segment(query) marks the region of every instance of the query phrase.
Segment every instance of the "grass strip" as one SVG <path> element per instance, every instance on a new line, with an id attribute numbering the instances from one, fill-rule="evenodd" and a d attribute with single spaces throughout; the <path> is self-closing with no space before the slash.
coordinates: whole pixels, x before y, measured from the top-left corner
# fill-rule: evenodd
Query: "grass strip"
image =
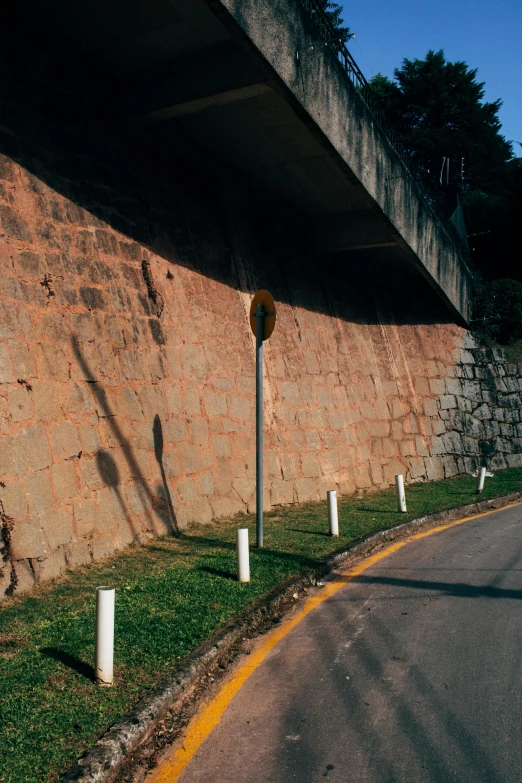
<path id="1" fill-rule="evenodd" d="M 238 526 L 249 526 L 251 543 L 255 540 L 255 518 L 250 514 L 203 526 L 193 525 L 178 538 L 157 539 L 142 547 L 130 549 L 108 561 L 71 573 L 57 582 L 40 587 L 28 595 L 9 599 L 0 606 L 0 782 L 5 783 L 37 783 L 57 781 L 67 768 L 149 689 L 216 629 L 284 579 L 317 566 L 325 556 L 363 536 L 433 512 L 477 501 L 476 480 L 469 476 L 407 486 L 408 514 L 397 513 L 395 493 L 393 489 L 339 500 L 340 539 L 329 538 L 326 502 L 278 509 L 265 515 L 265 549 L 251 549 L 251 584 L 235 582 L 235 532 Z M 106 583 L 117 588 L 115 643 L 116 685 L 111 689 L 97 687 L 91 679 L 94 652 L 95 586 Z M 522 467 L 497 472 L 486 484 L 481 500 L 522 490 Z"/>

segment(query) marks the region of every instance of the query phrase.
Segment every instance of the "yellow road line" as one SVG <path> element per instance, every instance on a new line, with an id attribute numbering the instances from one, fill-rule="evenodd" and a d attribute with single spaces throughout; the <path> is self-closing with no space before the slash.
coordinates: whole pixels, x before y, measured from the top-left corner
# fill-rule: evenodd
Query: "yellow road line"
<path id="1" fill-rule="evenodd" d="M 247 657 L 246 661 L 238 667 L 230 680 L 226 682 L 211 702 L 202 706 L 188 725 L 185 737 L 180 747 L 176 748 L 171 758 L 160 766 L 147 777 L 146 783 L 175 783 L 202 744 L 221 720 L 230 702 L 253 672 L 258 668 L 272 649 L 310 612 L 345 586 L 353 579 L 376 563 L 410 543 L 464 523 L 493 513 L 520 505 L 520 501 L 503 507 L 464 518 L 410 536 L 401 541 L 393 543 L 384 549 L 366 558 L 361 562 L 346 571 L 340 578 L 328 583 L 321 592 L 306 601 L 302 610 L 292 617 L 282 622 L 280 626 L 267 634 L 262 645 Z"/>

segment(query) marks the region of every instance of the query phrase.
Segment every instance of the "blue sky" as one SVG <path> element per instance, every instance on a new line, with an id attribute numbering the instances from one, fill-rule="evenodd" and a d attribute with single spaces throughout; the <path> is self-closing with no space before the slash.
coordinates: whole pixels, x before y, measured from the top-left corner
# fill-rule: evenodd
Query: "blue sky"
<path id="1" fill-rule="evenodd" d="M 357 37 L 349 42 L 350 51 L 367 79 L 379 72 L 392 78 L 394 68 L 399 67 L 404 57 L 423 59 L 429 49 L 443 49 L 448 60 L 464 60 L 471 68 L 478 68 L 477 80 L 485 83 L 486 100 L 503 99 L 503 105 L 499 113 L 505 138 L 522 141 L 522 0 L 415 0 L 373 0 L 369 2 L 344 2 L 337 0 L 343 6 L 345 22 Z M 515 154 L 522 155 L 522 147 L 513 144 Z"/>

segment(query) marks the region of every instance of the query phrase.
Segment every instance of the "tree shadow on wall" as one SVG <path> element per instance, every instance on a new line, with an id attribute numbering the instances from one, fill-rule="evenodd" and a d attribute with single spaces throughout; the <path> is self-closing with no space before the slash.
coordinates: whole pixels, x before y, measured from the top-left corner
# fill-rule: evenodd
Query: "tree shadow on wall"
<path id="1" fill-rule="evenodd" d="M 293 206 L 250 184 L 246 177 L 231 168 L 225 171 L 214 155 L 196 146 L 178 121 L 131 131 L 118 114 L 118 85 L 111 79 L 110 70 L 94 62 L 49 26 L 34 6 L 28 14 L 24 4 L 7 1 L 0 31 L 0 61 L 4 78 L 0 82 L 0 104 L 3 108 L 0 130 L 0 151 L 29 172 L 24 187 L 33 192 L 43 216 L 34 228 L 25 228 L 21 218 L 12 219 L 14 234 L 33 231 L 35 241 L 58 255 L 64 253 L 66 270 L 104 284 L 102 266 L 73 244 L 68 224 L 87 228 L 98 250 L 120 259 L 126 256 L 135 269 L 143 248 L 129 246 L 104 230 L 107 226 L 173 264 L 197 270 L 200 275 L 251 294 L 256 287 L 269 287 L 278 302 L 356 323 L 441 323 L 454 321 L 417 271 L 405 286 L 403 278 L 415 267 L 406 263 L 396 272 L 394 249 L 356 251 L 329 260 L 314 251 L 308 218 Z M 70 201 L 66 205 L 42 187 L 41 182 Z M 392 283 L 398 275 L 405 290 L 402 295 Z M 135 295 L 146 303 L 145 282 Z M 157 331 L 157 321 L 151 320 L 150 328 Z M 422 295 L 412 295 L 419 285 Z M 248 271 L 238 270 L 243 261 Z"/>
<path id="2" fill-rule="evenodd" d="M 163 438 L 160 418 L 156 415 L 154 420 L 153 433 L 156 458 L 159 464 L 163 483 L 157 496 L 151 492 L 146 477 L 141 469 L 128 439 L 123 433 L 113 412 L 110 407 L 105 390 L 100 385 L 83 355 L 77 339 L 72 337 L 72 346 L 74 354 L 85 377 L 89 379 L 88 385 L 99 407 L 103 412 L 105 420 L 116 443 L 120 445 L 120 450 L 129 468 L 130 475 L 136 479 L 137 492 L 139 501 L 144 510 L 150 530 L 154 530 L 154 520 L 150 509 L 154 509 L 165 523 L 170 535 L 179 535 L 179 529 L 163 465 Z M 120 489 L 121 480 L 119 470 L 112 454 L 106 450 L 99 450 L 96 456 L 98 470 L 104 481 L 105 485 L 113 489 L 128 522 L 135 536 L 142 531 L 137 529 Z M 166 495 L 166 500 L 161 496 Z"/>
<path id="3" fill-rule="evenodd" d="M 160 469 L 162 480 L 164 493 L 171 525 L 171 532 L 176 535 L 180 535 L 171 495 L 163 463 L 163 448 L 164 446 L 163 431 L 160 417 L 157 413 L 154 418 L 153 429 L 154 449 L 155 457 Z"/>

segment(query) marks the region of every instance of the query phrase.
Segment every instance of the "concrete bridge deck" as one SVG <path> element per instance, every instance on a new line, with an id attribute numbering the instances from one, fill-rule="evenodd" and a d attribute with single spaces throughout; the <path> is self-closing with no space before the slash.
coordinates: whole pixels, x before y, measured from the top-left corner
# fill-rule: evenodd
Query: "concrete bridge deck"
<path id="1" fill-rule="evenodd" d="M 135 127 L 163 124 L 163 136 L 179 138 L 180 129 L 208 153 L 246 174 L 254 183 L 290 203 L 305 215 L 320 258 L 327 253 L 358 276 L 427 292 L 426 282 L 434 289 L 460 323 L 469 321 L 471 274 L 451 235 L 432 212 L 429 204 L 330 49 L 318 38 L 298 0 L 153 0 L 121 4 L 111 0 L 89 0 L 78 5 L 61 0 L 31 0 L 64 35 L 105 68 L 114 96 L 114 107 L 128 125 Z"/>

